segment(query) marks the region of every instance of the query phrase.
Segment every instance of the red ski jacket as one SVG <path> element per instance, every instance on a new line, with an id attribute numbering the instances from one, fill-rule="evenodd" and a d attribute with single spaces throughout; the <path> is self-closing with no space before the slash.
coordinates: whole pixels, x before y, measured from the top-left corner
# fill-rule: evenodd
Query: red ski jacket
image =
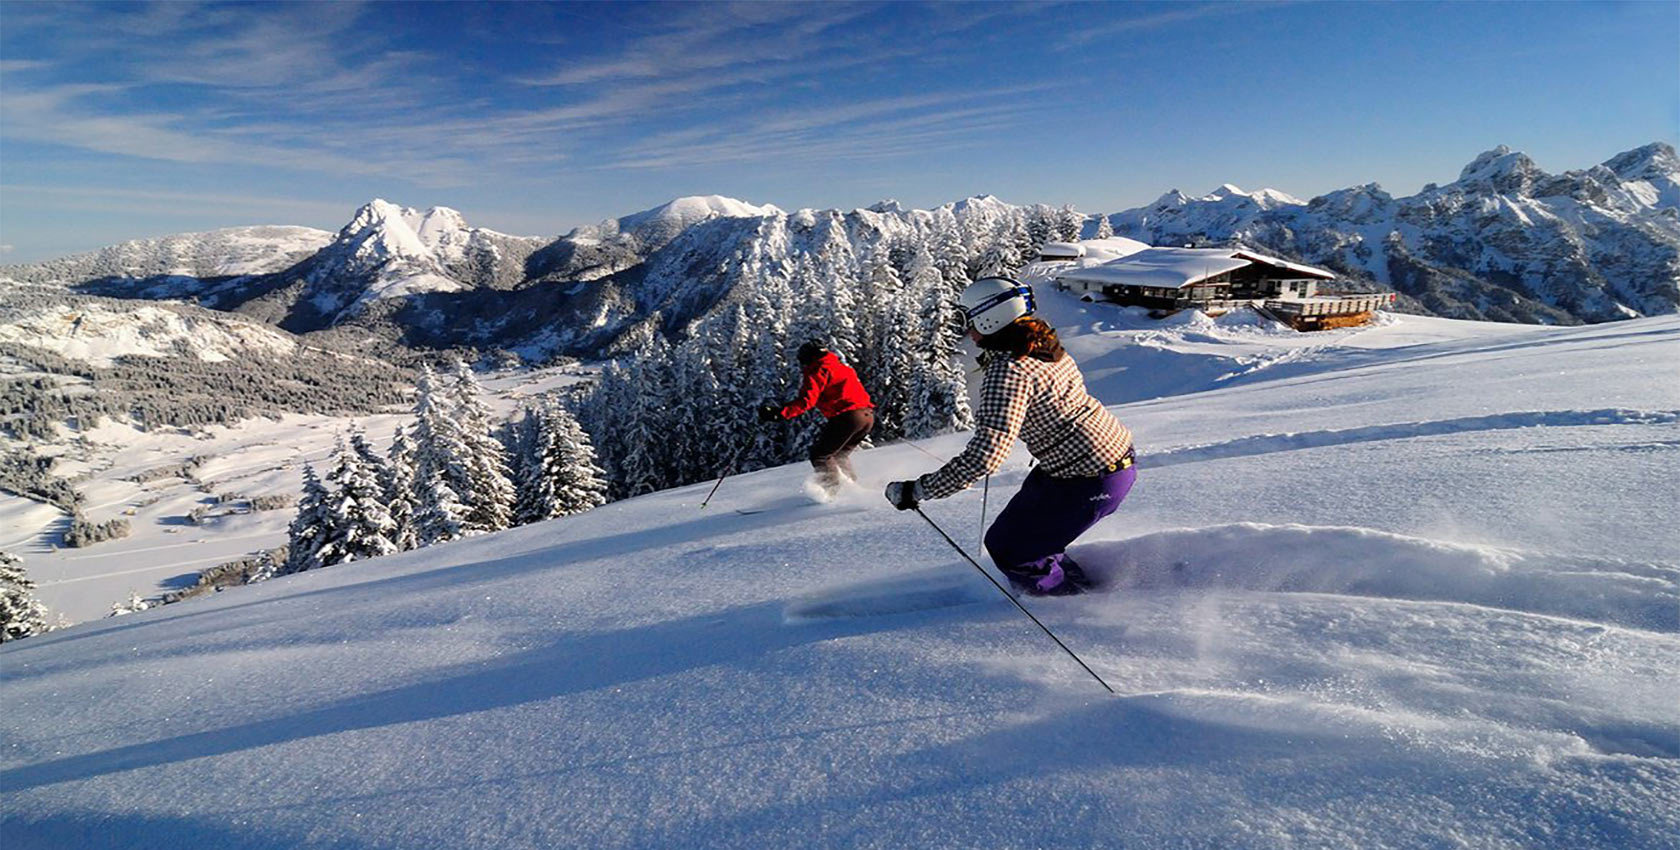
<path id="1" fill-rule="evenodd" d="M 803 383 L 798 398 L 781 409 L 780 414 L 783 419 L 792 419 L 815 407 L 828 419 L 845 412 L 874 407 L 873 402 L 852 368 L 845 364 L 832 352 L 824 352 L 818 359 L 803 367 Z"/>

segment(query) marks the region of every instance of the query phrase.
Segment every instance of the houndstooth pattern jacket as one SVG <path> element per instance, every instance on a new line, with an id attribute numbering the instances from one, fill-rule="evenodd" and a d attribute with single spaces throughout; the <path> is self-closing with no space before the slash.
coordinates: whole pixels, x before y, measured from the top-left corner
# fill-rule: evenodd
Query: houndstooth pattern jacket
<path id="1" fill-rule="evenodd" d="M 1074 357 L 1065 354 L 1060 360 L 1049 362 L 1030 357 L 997 357 L 986 367 L 975 417 L 975 432 L 962 453 L 937 470 L 917 479 L 924 499 L 950 497 L 998 468 L 1008 456 L 1018 435 L 1046 474 L 1056 477 L 1086 477 L 1104 474 L 1132 448 L 1132 433 L 1088 393 Z"/>

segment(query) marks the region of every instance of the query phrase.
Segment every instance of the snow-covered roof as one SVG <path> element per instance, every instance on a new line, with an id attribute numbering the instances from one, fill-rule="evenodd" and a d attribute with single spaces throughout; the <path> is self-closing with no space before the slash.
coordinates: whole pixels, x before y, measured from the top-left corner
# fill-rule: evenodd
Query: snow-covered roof
<path id="1" fill-rule="evenodd" d="M 1172 248 L 1156 247 L 1137 252 L 1107 263 L 1071 270 L 1057 276 L 1062 279 L 1097 283 L 1166 288 L 1181 288 L 1254 263 L 1260 263 L 1290 270 L 1306 276 L 1332 280 L 1336 274 L 1325 270 L 1281 260 L 1246 250 L 1222 248 Z"/>
<path id="2" fill-rule="evenodd" d="M 1048 241 L 1040 249 L 1040 257 L 1056 257 L 1077 258 L 1085 255 L 1085 249 L 1082 244 L 1056 241 Z"/>
<path id="3" fill-rule="evenodd" d="M 1084 249 L 1084 259 L 1088 265 L 1115 260 L 1150 248 L 1148 244 L 1134 239 L 1118 236 L 1105 238 L 1082 240 L 1081 245 Z"/>
<path id="4" fill-rule="evenodd" d="M 1234 256 L 1290 270 L 1311 277 L 1317 277 L 1323 279 L 1335 279 L 1337 275 L 1332 271 L 1287 261 L 1273 257 L 1246 250 L 1239 250 L 1234 252 Z"/>
<path id="5" fill-rule="evenodd" d="M 1177 288 L 1192 284 L 1213 276 L 1247 266 L 1251 260 L 1234 258 L 1232 251 L 1224 249 L 1151 248 L 1105 264 L 1073 270 L 1063 274 L 1060 278 L 1094 282 L 1168 288 Z"/>

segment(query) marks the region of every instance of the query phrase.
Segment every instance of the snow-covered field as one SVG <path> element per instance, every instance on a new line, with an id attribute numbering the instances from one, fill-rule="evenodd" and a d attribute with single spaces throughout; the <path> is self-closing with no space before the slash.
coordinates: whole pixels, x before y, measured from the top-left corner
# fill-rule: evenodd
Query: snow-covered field
<path id="1" fill-rule="evenodd" d="M 369 562 L 335 567 L 12 643 L 0 650 L 0 826 L 7 850 L 41 847 L 640 847 L 1440 847 L 1675 848 L 1680 828 L 1680 424 L 1680 317 L 1564 329 L 1393 317 L 1376 327 L 1302 336 L 1243 320 L 1158 322 L 1049 293 L 1044 300 L 1097 391 L 1138 435 L 1141 478 L 1124 506 L 1073 549 L 1111 590 L 1026 604 L 1120 694 L 1111 697 L 913 514 L 892 511 L 878 490 L 959 451 L 963 434 L 865 451 L 856 461 L 866 485 L 825 506 L 803 501 L 801 464 L 730 478 L 702 511 L 710 482 L 612 504 L 585 514 Z M 972 551 L 980 531 L 980 490 L 926 505 L 926 513 Z M 990 483 L 993 514 L 1027 472 L 1022 451 Z"/>
<path id="2" fill-rule="evenodd" d="M 218 502 L 218 496 L 297 498 L 305 461 L 323 472 L 336 440 L 358 425 L 383 452 L 396 426 L 412 424 L 412 415 L 404 411 L 354 418 L 288 415 L 280 421 L 248 420 L 237 425 L 143 431 L 109 421 L 74 435 L 80 439 L 37 449 L 63 458 L 54 471 L 67 475 L 88 474 L 88 480 L 76 486 L 86 499 L 82 512 L 94 523 L 124 517 L 132 528 L 128 537 L 83 548 L 58 548 L 70 518 L 54 506 L 0 493 L 0 549 L 18 556 L 38 586 L 36 596 L 49 607 L 53 619 L 79 622 L 102 617 L 132 596 L 149 597 L 193 584 L 199 571 L 284 544 L 293 507 L 247 512 L 243 501 Z M 485 381 L 492 405 L 510 415 L 534 396 L 578 380 L 576 366 L 506 373 Z M 188 519 L 196 509 L 205 513 L 197 524 Z M 100 351 L 134 354 L 129 347 Z M 192 470 L 179 468 L 196 459 Z"/>

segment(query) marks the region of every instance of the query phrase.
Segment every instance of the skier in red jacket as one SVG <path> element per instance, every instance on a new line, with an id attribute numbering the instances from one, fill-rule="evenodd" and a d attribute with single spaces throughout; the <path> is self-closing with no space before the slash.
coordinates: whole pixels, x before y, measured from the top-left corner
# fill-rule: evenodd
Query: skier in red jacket
<path id="1" fill-rule="evenodd" d="M 763 421 L 791 420 L 814 407 L 828 419 L 810 449 L 810 458 L 820 484 L 826 493 L 834 493 L 842 483 L 841 476 L 855 482 L 856 478 L 849 455 L 868 435 L 873 428 L 875 417 L 873 402 L 852 369 L 823 344 L 813 341 L 804 343 L 797 352 L 803 380 L 798 397 L 787 405 L 766 404 L 758 409 Z"/>

